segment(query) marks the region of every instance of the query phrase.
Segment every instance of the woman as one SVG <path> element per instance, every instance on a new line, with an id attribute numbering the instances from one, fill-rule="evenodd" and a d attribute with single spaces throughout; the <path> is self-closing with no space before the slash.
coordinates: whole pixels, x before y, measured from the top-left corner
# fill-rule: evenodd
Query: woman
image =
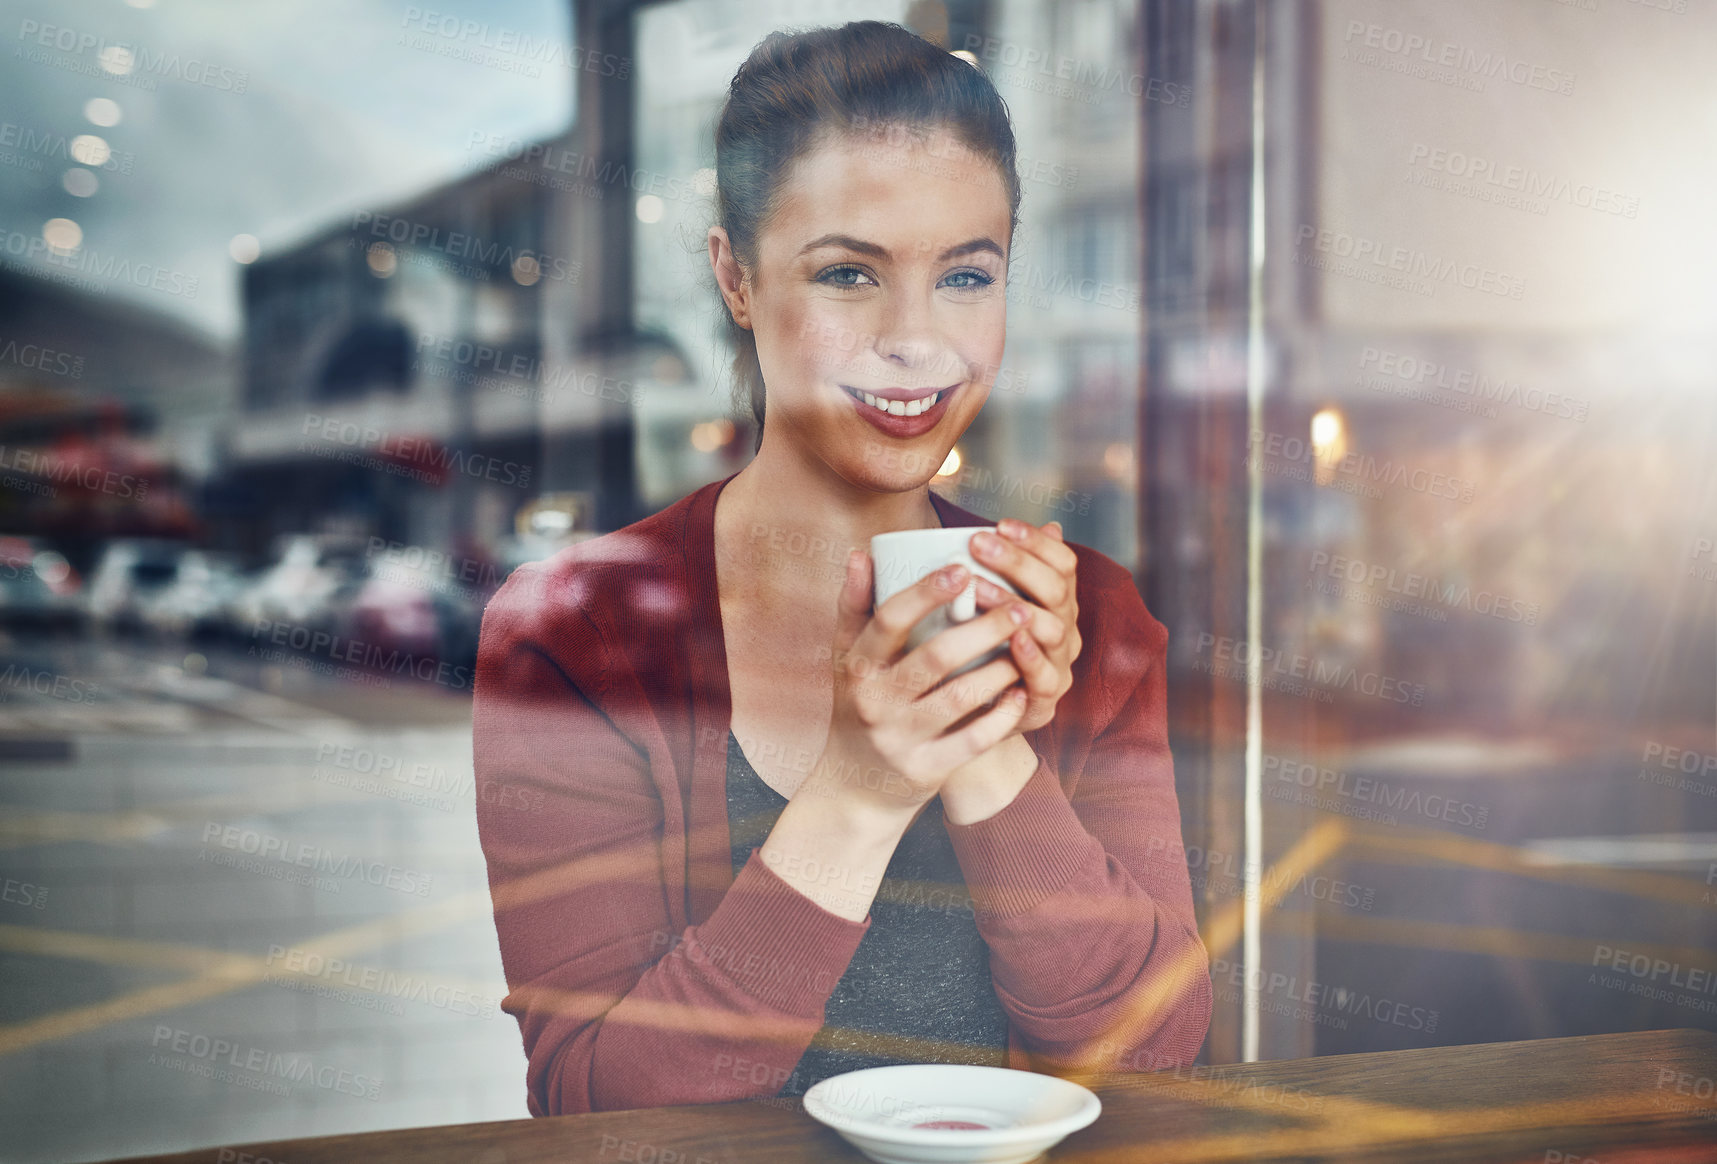
<path id="1" fill-rule="evenodd" d="M 866 22 L 764 40 L 737 73 L 717 130 L 718 224 L 709 231 L 709 260 L 740 346 L 736 367 L 763 432 L 752 463 L 644 520 L 516 572 L 486 611 L 476 681 L 475 748 L 480 822 L 509 993 L 502 1006 L 522 1024 L 531 1111 L 548 1114 L 796 1095 L 832 1073 L 889 1062 L 974 1062 L 1050 1071 L 1153 1069 L 1191 1061 L 1210 1021 L 1208 959 L 1196 931 L 1166 737 L 1163 628 L 1144 609 L 1127 571 L 1098 552 L 1064 542 L 1059 526 L 1005 521 L 970 545 L 1024 597 L 979 584 L 979 616 L 904 654 L 909 629 L 966 584 L 935 574 L 873 609 L 869 537 L 896 529 L 988 524 L 928 491 L 928 482 L 986 401 L 1005 342 L 1005 271 L 1020 198 L 1007 110 L 982 72 L 896 26 Z M 1004 642 L 1003 655 L 945 685 L 948 673 Z"/>

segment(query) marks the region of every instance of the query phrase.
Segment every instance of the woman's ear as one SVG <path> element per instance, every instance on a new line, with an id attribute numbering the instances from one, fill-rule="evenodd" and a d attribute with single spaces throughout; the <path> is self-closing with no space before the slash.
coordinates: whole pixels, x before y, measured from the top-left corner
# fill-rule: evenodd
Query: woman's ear
<path id="1" fill-rule="evenodd" d="M 708 241 L 709 259 L 721 294 L 735 322 L 742 328 L 750 329 L 749 306 L 749 286 L 732 248 L 726 231 L 721 226 L 714 226 L 709 230 Z"/>

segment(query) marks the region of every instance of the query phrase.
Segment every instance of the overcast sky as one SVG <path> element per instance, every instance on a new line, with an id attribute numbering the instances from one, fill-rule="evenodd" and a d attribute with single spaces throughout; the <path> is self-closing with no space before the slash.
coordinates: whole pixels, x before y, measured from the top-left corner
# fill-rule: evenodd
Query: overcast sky
<path id="1" fill-rule="evenodd" d="M 155 289 L 110 275 L 105 293 L 174 313 L 226 339 L 240 326 L 236 264 L 228 254 L 234 235 L 254 234 L 265 252 L 287 245 L 353 210 L 386 205 L 494 160 L 469 146 L 474 132 L 530 141 L 564 129 L 571 116 L 572 74 L 565 65 L 571 0 L 448 0 L 418 5 L 362 0 L 0 0 L 0 263 L 51 270 L 26 247 L 52 218 L 69 218 L 82 229 L 81 253 L 93 264 L 130 263 L 134 278 L 145 282 L 160 267 Z M 78 134 L 97 134 L 114 152 L 105 166 L 89 166 L 98 188 L 83 198 L 68 191 L 64 174 L 78 163 L 66 153 Z M 118 103 L 121 121 L 109 128 L 90 123 L 85 104 L 98 96 Z M 129 49 L 131 72 L 116 78 L 107 66 L 122 64 Z M 551 57 L 534 48 L 546 42 L 558 46 Z"/>

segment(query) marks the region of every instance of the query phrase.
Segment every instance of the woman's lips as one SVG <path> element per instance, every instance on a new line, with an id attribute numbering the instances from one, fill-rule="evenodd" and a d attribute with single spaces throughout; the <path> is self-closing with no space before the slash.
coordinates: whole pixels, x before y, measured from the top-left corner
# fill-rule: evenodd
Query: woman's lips
<path id="1" fill-rule="evenodd" d="M 936 403 L 916 416 L 899 416 L 883 411 L 864 401 L 855 391 L 842 385 L 843 391 L 864 418 L 887 435 L 903 438 L 916 437 L 933 429 L 947 410 L 950 399 L 961 385 L 941 389 Z"/>

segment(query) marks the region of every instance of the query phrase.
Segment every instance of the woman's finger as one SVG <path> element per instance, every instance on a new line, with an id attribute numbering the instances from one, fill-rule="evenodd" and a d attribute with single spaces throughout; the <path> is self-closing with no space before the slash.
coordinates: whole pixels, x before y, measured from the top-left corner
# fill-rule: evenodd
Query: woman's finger
<path id="1" fill-rule="evenodd" d="M 1011 734 L 1026 712 L 1028 695 L 1024 688 L 1016 685 L 1000 694 L 991 709 L 979 715 L 964 727 L 932 742 L 925 749 L 927 766 L 936 771 L 951 771 L 986 751 Z"/>
<path id="2" fill-rule="evenodd" d="M 1077 566 L 1077 557 L 1074 551 L 1064 543 L 1059 522 L 1052 522 L 1040 529 L 1017 519 L 1003 519 L 996 527 L 1003 540 L 1010 542 L 1041 558 L 1060 573 L 1073 573 Z M 1055 532 L 1053 538 L 1048 531 L 1052 526 Z"/>
<path id="3" fill-rule="evenodd" d="M 850 651 L 870 617 L 872 585 L 872 563 L 869 553 L 861 549 L 855 549 L 849 556 L 843 585 L 837 600 L 837 619 L 833 643 L 834 650 L 838 658 Z"/>
<path id="4" fill-rule="evenodd" d="M 1047 608 L 1059 607 L 1066 598 L 1070 586 L 1067 575 L 1042 557 L 1019 544 L 986 532 L 981 532 L 972 536 L 969 544 L 975 560 L 1004 577 L 1026 597 Z M 1063 545 L 1043 536 L 1042 542 L 1071 557 L 1072 552 Z"/>
<path id="5" fill-rule="evenodd" d="M 1010 640 L 1013 661 L 1018 668 L 1032 699 L 1054 699 L 1058 694 L 1060 674 L 1055 664 L 1044 652 L 1033 635 L 1022 627 Z"/>
<path id="6" fill-rule="evenodd" d="M 931 736 L 937 736 L 978 708 L 988 705 L 1002 693 L 1019 682 L 1021 675 L 1010 656 L 1005 655 L 947 681 L 939 687 L 920 696 L 914 705 L 923 717 L 923 724 L 930 729 Z"/>
<path id="7" fill-rule="evenodd" d="M 992 609 L 968 621 L 941 630 L 895 664 L 896 674 L 914 698 L 940 684 L 950 674 L 984 653 L 1006 643 L 1016 628 L 1022 625 L 1013 613 L 1015 607 L 1022 609 L 1026 620 L 1030 618 L 1030 606 L 1015 598 L 1014 605 L 1004 609 Z"/>
<path id="8" fill-rule="evenodd" d="M 912 630 L 925 615 L 956 598 L 970 581 L 970 570 L 956 564 L 931 572 L 878 605 L 858 637 L 856 649 L 880 661 L 892 661 L 904 648 Z"/>
<path id="9" fill-rule="evenodd" d="M 1044 650 L 1053 650 L 1063 641 L 1067 632 L 1067 624 L 1059 615 L 1029 602 L 1025 604 L 1029 617 L 1025 627 Z M 986 613 L 1000 606 L 1022 601 L 1018 596 L 1006 591 L 985 579 L 979 578 L 976 587 L 979 611 Z"/>

